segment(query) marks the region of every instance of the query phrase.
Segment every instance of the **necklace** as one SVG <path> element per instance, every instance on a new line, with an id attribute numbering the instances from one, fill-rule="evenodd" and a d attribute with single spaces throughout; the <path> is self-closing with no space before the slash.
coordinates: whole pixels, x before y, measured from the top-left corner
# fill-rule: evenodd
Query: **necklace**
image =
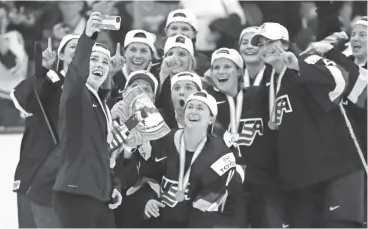
<path id="1" fill-rule="evenodd" d="M 242 111 L 243 103 L 243 92 L 241 89 L 236 98 L 237 102 L 236 105 L 232 96 L 226 95 L 229 104 L 230 112 L 230 131 L 233 135 L 234 134 L 238 133 L 238 129 L 240 121 Z"/>
<path id="2" fill-rule="evenodd" d="M 227 99 L 229 104 L 230 114 L 230 131 L 232 135 L 231 136 L 231 144 L 237 148 L 239 157 L 241 157 L 241 154 L 240 149 L 236 143 L 239 138 L 238 130 L 240 122 L 241 115 L 243 106 L 243 92 L 241 89 L 236 98 L 237 101 L 236 106 L 233 97 L 227 95 Z"/>
<path id="3" fill-rule="evenodd" d="M 259 72 L 258 73 L 253 84 L 253 86 L 259 86 L 263 79 L 264 75 L 264 73 L 266 66 L 263 66 Z M 245 71 L 243 78 L 244 84 L 243 82 L 243 87 L 245 88 L 250 86 L 250 79 L 249 72 L 246 68 Z"/>
<path id="4" fill-rule="evenodd" d="M 185 197 L 185 191 L 187 187 L 189 182 L 189 178 L 191 170 L 191 168 L 194 162 L 202 151 L 204 147 L 208 137 L 204 137 L 200 143 L 198 145 L 194 153 L 192 158 L 191 163 L 187 171 L 184 176 L 186 150 L 184 138 L 184 131 L 182 131 L 180 142 L 179 153 L 179 157 L 180 161 L 179 168 L 178 189 L 177 193 L 176 193 L 175 197 L 178 202 L 180 202 L 184 201 Z"/>
<path id="5" fill-rule="evenodd" d="M 285 72 L 287 68 L 288 67 L 284 66 L 281 71 L 279 75 L 276 87 L 276 93 L 275 90 L 275 82 L 274 77 L 275 73 L 275 69 L 272 70 L 270 82 L 269 91 L 269 115 L 270 119 L 268 123 L 268 125 L 271 130 L 275 130 L 277 129 L 276 110 L 276 97 L 279 91 L 281 86 L 281 82 Z"/>

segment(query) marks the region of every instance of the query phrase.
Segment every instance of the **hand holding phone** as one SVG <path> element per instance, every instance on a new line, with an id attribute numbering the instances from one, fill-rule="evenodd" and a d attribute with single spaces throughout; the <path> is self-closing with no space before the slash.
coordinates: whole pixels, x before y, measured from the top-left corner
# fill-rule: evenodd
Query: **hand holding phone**
<path id="1" fill-rule="evenodd" d="M 119 16 L 115 16 L 101 15 L 102 21 L 100 24 L 96 25 L 97 28 L 105 30 L 120 30 L 121 21 L 121 17 Z"/>

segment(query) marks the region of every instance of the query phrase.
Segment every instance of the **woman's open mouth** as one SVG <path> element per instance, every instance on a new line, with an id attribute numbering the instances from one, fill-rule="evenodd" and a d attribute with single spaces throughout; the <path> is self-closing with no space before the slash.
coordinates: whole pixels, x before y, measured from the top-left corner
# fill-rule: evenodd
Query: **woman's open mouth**
<path id="1" fill-rule="evenodd" d="M 180 107 L 183 108 L 185 104 L 185 101 L 182 99 L 180 99 L 179 102 Z"/>
<path id="2" fill-rule="evenodd" d="M 103 76 L 103 72 L 100 70 L 95 70 L 91 73 L 96 76 L 101 77 Z"/>

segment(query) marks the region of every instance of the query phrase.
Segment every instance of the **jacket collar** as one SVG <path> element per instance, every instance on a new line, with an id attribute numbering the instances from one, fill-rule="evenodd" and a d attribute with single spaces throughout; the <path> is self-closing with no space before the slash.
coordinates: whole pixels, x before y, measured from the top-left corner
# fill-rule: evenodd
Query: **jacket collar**
<path id="1" fill-rule="evenodd" d="M 89 91 L 94 95 L 100 104 L 101 107 L 104 113 L 106 120 L 108 133 L 112 132 L 111 131 L 112 125 L 112 119 L 109 108 L 107 106 L 105 103 L 103 103 L 98 95 L 97 91 L 92 88 L 87 82 L 86 85 L 86 86 Z"/>

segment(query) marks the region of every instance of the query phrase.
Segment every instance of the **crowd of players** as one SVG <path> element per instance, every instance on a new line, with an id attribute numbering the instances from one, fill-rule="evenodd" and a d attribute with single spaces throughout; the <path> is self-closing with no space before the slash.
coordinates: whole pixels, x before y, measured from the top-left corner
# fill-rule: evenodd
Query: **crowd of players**
<path id="1" fill-rule="evenodd" d="M 141 30 L 132 30 L 127 33 L 123 46 L 123 55 L 119 43 L 114 56 L 104 44 L 95 42 L 100 30 L 97 25 L 102 22 L 101 13 L 93 11 L 82 35 L 71 34 L 64 37 L 57 50 L 52 50 L 51 38 L 46 51 L 35 53 L 36 73 L 18 84 L 11 93 L 14 104 L 26 117 L 26 125 L 21 147 L 21 157 L 15 174 L 14 189 L 18 195 L 19 227 L 109 227 L 125 228 L 130 227 L 238 227 L 366 227 L 366 201 L 367 103 L 367 17 L 357 20 L 350 35 L 338 30 L 321 41 L 313 43 L 299 56 L 290 51 L 289 31 L 281 24 L 267 21 L 258 27 L 247 27 L 240 33 L 238 50 L 222 47 L 212 53 L 208 69 L 202 77 L 196 73 L 199 62 L 208 57 L 196 51 L 194 45 L 197 30 L 196 17 L 191 11 L 181 9 L 170 12 L 166 24 L 166 40 L 162 59 L 158 59 L 154 34 Z M 126 122 L 124 94 L 139 85 L 158 108 L 171 132 L 161 139 L 154 141 L 144 141 L 140 133 L 133 129 L 126 143 L 112 154 L 109 149 L 113 119 Z M 51 69 L 56 61 L 58 69 Z"/>

